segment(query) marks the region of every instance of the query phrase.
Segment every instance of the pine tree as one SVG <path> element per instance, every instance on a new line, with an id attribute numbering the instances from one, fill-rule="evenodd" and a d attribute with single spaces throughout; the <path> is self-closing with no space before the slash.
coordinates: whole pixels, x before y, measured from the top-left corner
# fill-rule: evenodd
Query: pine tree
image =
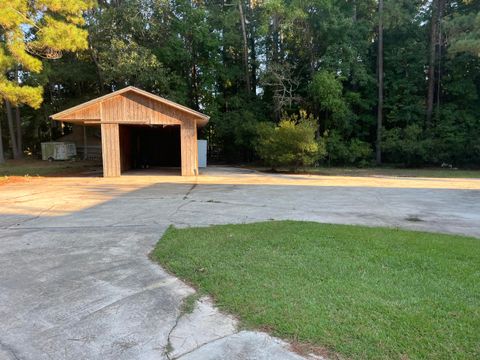
<path id="1" fill-rule="evenodd" d="M 34 108 L 38 108 L 42 101 L 43 90 L 41 86 L 29 86 L 19 84 L 11 74 L 19 64 L 24 72 L 39 73 L 43 70 L 42 59 L 52 59 L 59 58 L 63 51 L 76 51 L 87 48 L 87 31 L 79 27 L 84 24 L 83 12 L 94 6 L 94 0 L 59 1 L 53 0 L 18 0 L 16 1 L 1 1 L 0 6 L 0 93 L 3 99 L 10 102 L 13 107 L 22 104 L 26 104 Z"/>
<path id="2" fill-rule="evenodd" d="M 383 16 L 384 4 L 383 0 L 379 0 L 378 17 L 378 60 L 378 98 L 377 121 L 377 128 L 376 151 L 376 161 L 379 166 L 382 162 L 382 153 L 381 149 L 382 141 L 383 112 L 384 82 L 384 51 Z"/>

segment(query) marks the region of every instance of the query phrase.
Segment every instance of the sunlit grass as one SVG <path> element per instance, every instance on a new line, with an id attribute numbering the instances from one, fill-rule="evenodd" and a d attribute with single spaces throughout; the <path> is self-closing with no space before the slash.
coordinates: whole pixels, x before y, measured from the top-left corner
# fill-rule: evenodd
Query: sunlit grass
<path id="1" fill-rule="evenodd" d="M 480 239 L 391 229 L 286 221 L 238 225 L 215 226 L 205 228 L 169 229 L 158 244 L 153 255 L 168 270 L 198 287 L 200 291 L 212 295 L 221 308 L 240 316 L 245 325 L 253 328 L 268 329 L 275 335 L 287 339 L 324 347 L 335 353 L 354 359 L 469 359 L 480 358 Z"/>

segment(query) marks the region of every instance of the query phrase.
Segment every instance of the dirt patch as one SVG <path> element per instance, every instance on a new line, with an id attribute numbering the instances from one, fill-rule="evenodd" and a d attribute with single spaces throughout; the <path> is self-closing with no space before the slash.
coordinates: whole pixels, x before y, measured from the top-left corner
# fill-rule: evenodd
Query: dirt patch
<path id="1" fill-rule="evenodd" d="M 81 160 L 75 161 L 61 161 L 51 162 L 32 159 L 25 159 L 23 160 L 9 160 L 4 164 L 0 164 L 0 176 L 11 177 L 33 176 L 31 177 L 40 176 L 54 177 L 63 176 L 81 176 L 85 173 L 91 174 L 96 173 L 97 175 L 101 173 L 101 163 L 94 161 L 85 161 Z"/>
<path id="2" fill-rule="evenodd" d="M 17 176 L 3 176 L 5 177 L 0 177 L 0 186 L 8 184 L 17 183 L 27 182 L 33 179 L 31 177 Z"/>
<path id="3" fill-rule="evenodd" d="M 346 358 L 324 347 L 307 343 L 295 341 L 290 343 L 290 349 L 294 352 L 300 355 L 308 358 L 313 355 L 319 359 L 342 360 L 346 359 Z"/>

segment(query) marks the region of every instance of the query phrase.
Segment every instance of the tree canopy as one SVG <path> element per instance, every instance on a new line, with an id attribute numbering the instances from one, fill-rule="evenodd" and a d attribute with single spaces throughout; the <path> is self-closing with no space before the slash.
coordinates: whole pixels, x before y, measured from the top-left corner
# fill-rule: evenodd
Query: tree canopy
<path id="1" fill-rule="evenodd" d="M 260 158 L 258 142 L 266 125 L 274 129 L 284 117 L 292 119 L 304 112 L 316 122 L 316 142 L 324 144 L 327 154 L 315 163 L 365 165 L 374 161 L 375 148 L 381 143 L 382 162 L 408 166 L 446 163 L 458 166 L 480 166 L 480 2 L 465 0 L 383 0 L 381 13 L 378 0 L 199 0 L 100 0 L 94 8 L 91 1 L 16 1 L 1 4 L 0 92 L 14 104 L 26 104 L 38 109 L 25 108 L 22 113 L 22 127 L 25 138 L 24 147 L 37 150 L 39 142 L 69 131 L 68 127 L 59 129 L 49 123 L 45 115 L 128 85 L 134 85 L 211 115 L 210 123 L 201 136 L 208 138 L 211 160 L 234 162 L 256 161 Z M 15 81 L 12 70 L 21 67 L 21 82 Z M 383 84 L 379 84 L 379 70 L 383 68 Z M 45 101 L 41 104 L 40 92 L 43 87 Z M 4 144 L 8 147 L 8 136 L 4 130 Z M 54 55 L 67 50 L 61 58 Z M 379 86 L 384 97 L 380 103 Z"/>
<path id="2" fill-rule="evenodd" d="M 27 104 L 34 108 L 39 108 L 42 101 L 43 86 L 24 85 L 17 79 L 9 77 L 9 72 L 19 69 L 36 74 L 43 70 L 42 58 L 51 59 L 60 57 L 62 51 L 76 51 L 88 48 L 87 37 L 87 30 L 79 27 L 84 24 L 83 12 L 93 6 L 94 0 L 63 1 L 53 0 L 38 0 L 34 1 L 22 0 L 0 2 L 0 35 L 1 39 L 0 54 L 0 95 L 14 105 Z"/>

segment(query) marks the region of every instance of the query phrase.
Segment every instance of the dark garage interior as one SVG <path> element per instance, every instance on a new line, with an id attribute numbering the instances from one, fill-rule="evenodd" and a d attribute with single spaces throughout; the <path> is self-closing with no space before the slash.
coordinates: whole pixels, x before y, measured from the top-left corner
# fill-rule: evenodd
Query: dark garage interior
<path id="1" fill-rule="evenodd" d="M 176 125 L 163 126 L 163 125 L 148 126 L 142 125 L 120 125 L 119 131 L 120 133 L 120 145 L 121 167 L 122 171 L 133 169 L 141 169 L 155 167 L 181 167 L 181 159 L 180 126 Z"/>

